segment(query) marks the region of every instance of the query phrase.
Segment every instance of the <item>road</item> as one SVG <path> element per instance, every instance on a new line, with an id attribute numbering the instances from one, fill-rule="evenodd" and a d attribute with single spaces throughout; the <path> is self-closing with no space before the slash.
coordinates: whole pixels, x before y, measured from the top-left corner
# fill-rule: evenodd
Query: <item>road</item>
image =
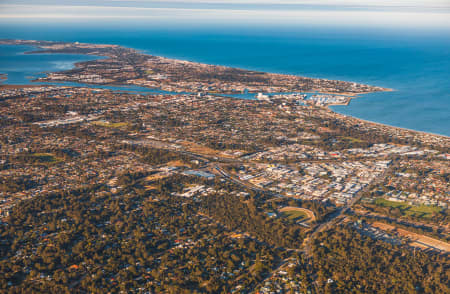
<path id="1" fill-rule="evenodd" d="M 304 245 L 306 255 L 309 259 L 311 256 L 311 243 L 317 236 L 317 234 L 323 231 L 328 229 L 333 226 L 337 225 L 339 221 L 343 219 L 341 216 L 350 209 L 356 203 L 361 200 L 365 192 L 369 190 L 371 186 L 380 182 L 385 178 L 388 171 L 391 170 L 392 166 L 384 170 L 384 172 L 375 179 L 369 184 L 364 187 L 357 195 L 342 208 L 338 209 L 327 217 L 325 221 L 315 228 L 312 233 L 309 237 Z"/>
<path id="2" fill-rule="evenodd" d="M 301 247 L 292 249 L 284 248 L 287 250 L 293 250 L 304 253 L 307 261 L 307 270 L 310 274 L 314 273 L 314 270 L 312 254 L 312 246 L 313 242 L 319 233 L 335 227 L 338 223 L 344 219 L 343 214 L 349 210 L 353 205 L 359 201 L 367 190 L 374 184 L 378 183 L 385 178 L 386 174 L 393 166 L 389 167 L 381 174 L 369 184 L 364 187 L 355 197 L 344 206 L 329 214 L 324 221 L 314 228 L 308 238 L 305 239 Z M 266 190 L 239 179 L 231 175 L 220 166 L 223 163 L 244 164 L 244 160 L 205 155 L 178 149 L 167 146 L 167 148 L 159 148 L 164 149 L 181 154 L 190 156 L 205 162 L 205 166 L 202 168 L 210 171 L 233 183 L 255 192 L 260 193 L 276 198 L 285 197 L 283 195 Z M 290 258 L 283 259 L 277 265 L 264 279 L 255 289 L 257 289 L 262 285 L 286 265 Z M 313 293 L 320 293 L 316 283 L 311 282 Z M 308 277 L 310 281 L 314 281 L 314 277 L 312 275 Z M 317 160 L 321 162 L 326 160 Z"/>

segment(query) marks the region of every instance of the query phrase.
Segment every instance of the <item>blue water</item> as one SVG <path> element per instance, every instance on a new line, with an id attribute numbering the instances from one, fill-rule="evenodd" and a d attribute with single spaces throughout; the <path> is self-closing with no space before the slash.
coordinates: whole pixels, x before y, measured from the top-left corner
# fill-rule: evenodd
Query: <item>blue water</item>
<path id="1" fill-rule="evenodd" d="M 0 24 L 0 38 L 13 38 L 70 41 L 117 44 L 137 49 L 150 54 L 213 64 L 219 64 L 255 70 L 358 82 L 395 89 L 395 92 L 376 93 L 364 95 L 352 101 L 349 106 L 333 106 L 332 110 L 364 119 L 401 127 L 447 135 L 450 136 L 450 32 L 413 32 L 379 31 L 321 28 L 286 28 L 228 27 L 220 26 L 205 28 L 158 27 L 138 28 L 131 26 L 95 29 L 69 25 L 56 27 L 42 25 L 31 27 L 15 24 Z M 11 55 L 6 46 L 0 46 L 0 73 L 8 72 L 11 83 L 23 81 L 24 77 L 44 71 L 53 71 L 70 68 L 73 62 L 90 59 L 93 57 L 70 55 L 30 55 L 13 58 L 5 56 Z"/>
<path id="2" fill-rule="evenodd" d="M 29 46 L 20 46 L 0 45 L 0 73 L 7 74 L 8 78 L 7 83 L 14 84 L 24 84 L 29 83 L 29 80 L 42 76 L 44 72 L 52 72 L 70 69 L 74 67 L 74 63 L 81 61 L 86 61 L 96 58 L 92 56 L 69 54 L 41 54 L 37 55 L 31 54 L 24 54 L 24 52 L 36 50 L 36 48 Z"/>

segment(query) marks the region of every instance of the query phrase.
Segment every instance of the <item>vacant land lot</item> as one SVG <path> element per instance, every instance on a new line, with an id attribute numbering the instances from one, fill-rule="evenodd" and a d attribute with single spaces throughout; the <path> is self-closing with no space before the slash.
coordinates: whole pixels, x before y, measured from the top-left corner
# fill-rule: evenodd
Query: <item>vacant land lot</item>
<path id="1" fill-rule="evenodd" d="M 146 177 L 145 180 L 145 181 L 150 182 L 152 182 L 163 179 L 171 175 L 165 172 L 161 172 L 159 173 L 153 174 Z"/>
<path id="2" fill-rule="evenodd" d="M 387 224 L 379 222 L 374 222 L 372 226 L 388 232 L 396 231 L 399 236 L 406 238 L 410 241 L 410 246 L 418 247 L 424 249 L 428 249 L 439 250 L 445 252 L 450 252 L 450 244 L 446 242 L 442 241 L 429 237 L 415 233 Z"/>

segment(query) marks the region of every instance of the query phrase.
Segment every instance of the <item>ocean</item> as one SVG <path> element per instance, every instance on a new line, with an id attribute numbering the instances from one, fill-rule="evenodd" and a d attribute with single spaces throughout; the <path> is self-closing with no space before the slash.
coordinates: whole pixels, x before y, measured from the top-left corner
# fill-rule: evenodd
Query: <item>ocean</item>
<path id="1" fill-rule="evenodd" d="M 450 136 L 450 37 L 449 32 L 377 30 L 341 28 L 300 27 L 290 28 L 286 27 L 226 26 L 195 27 L 159 26 L 105 26 L 97 28 L 69 24 L 58 26 L 41 24 L 37 25 L 0 24 L 0 38 L 8 38 L 116 44 L 137 49 L 149 54 L 212 64 L 217 64 L 255 70 L 320 78 L 344 80 L 390 88 L 395 91 L 362 95 L 351 102 L 349 106 L 331 106 L 334 111 L 363 119 L 400 127 Z M 10 83 L 28 83 L 29 79 L 45 72 L 71 68 L 75 62 L 94 58 L 90 56 L 61 54 L 25 55 L 21 52 L 31 48 L 12 48 L 8 46 L 0 46 L 0 73 L 8 73 Z"/>

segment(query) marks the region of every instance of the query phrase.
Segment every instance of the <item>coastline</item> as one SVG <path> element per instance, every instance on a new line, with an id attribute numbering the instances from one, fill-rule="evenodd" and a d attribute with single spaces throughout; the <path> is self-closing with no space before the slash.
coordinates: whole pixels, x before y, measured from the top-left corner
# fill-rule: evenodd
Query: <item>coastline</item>
<path id="1" fill-rule="evenodd" d="M 348 103 L 330 104 L 325 107 L 337 115 L 358 120 L 365 123 L 374 124 L 380 126 L 392 128 L 404 131 L 442 137 L 446 139 L 450 137 L 446 135 L 430 132 L 423 131 L 396 126 L 374 121 L 366 120 L 358 117 L 340 113 L 330 108 L 330 106 L 341 105 L 348 106 L 352 99 L 357 99 L 359 95 L 361 95 L 378 92 L 391 92 L 395 89 L 378 87 L 383 90 L 379 90 L 364 92 L 353 93 L 349 92 L 333 92 L 316 90 L 317 93 L 324 94 L 348 96 Z M 66 53 L 68 52 L 53 52 L 50 50 L 41 51 L 37 50 L 35 51 L 27 51 L 23 54 L 56 54 L 60 53 L 65 54 L 78 54 L 88 56 L 95 56 L 100 58 L 104 57 L 108 58 L 108 55 L 84 53 L 80 52 Z M 0 88 L 6 89 L 11 88 L 17 88 L 51 86 L 53 85 L 58 86 L 57 82 L 47 81 L 41 81 L 47 84 L 33 85 L 18 85 L 0 84 Z M 145 88 L 151 90 L 161 90 L 161 89 L 149 87 L 144 85 L 123 84 L 111 83 L 100 84 L 94 83 L 83 83 L 87 85 L 98 86 L 136 86 Z M 72 63 L 74 69 L 80 68 L 78 66 L 88 61 L 79 61 Z M 137 51 L 132 48 L 122 47 L 117 45 L 106 45 L 107 47 L 122 48 Z M 35 44 L 29 46 L 36 48 L 43 48 L 36 44 Z M 9 44 L 15 46 L 19 46 L 23 44 Z M 102 46 L 98 44 L 87 44 L 89 45 Z M 183 62 L 184 60 L 173 59 L 177 61 Z M 36 79 L 30 82 L 39 82 Z M 327 80 L 325 79 L 319 79 L 313 78 L 316 80 Z M 301 76 L 295 76 L 302 78 L 308 78 Z M 227 66 L 217 65 L 221 67 L 225 67 Z M 7 79 L 2 81 L 7 83 Z M 188 61 L 190 62 L 199 63 L 194 61 Z M 341 82 L 349 82 L 347 81 L 338 81 Z M 69 80 L 66 82 L 74 82 Z M 80 83 L 80 87 L 84 87 Z M 183 93 L 182 91 L 177 93 Z M 269 92 L 264 94 L 270 94 Z M 216 95 L 220 97 L 220 94 Z M 235 94 L 240 92 L 236 92 Z"/>
<path id="2" fill-rule="evenodd" d="M 98 59 L 86 61 L 76 62 L 73 69 L 52 72 L 37 80 L 47 82 L 56 80 L 50 75 L 56 75 L 58 81 L 79 82 L 87 83 L 85 79 L 75 78 L 73 75 L 75 71 L 84 75 L 99 73 L 99 81 L 94 81 L 93 84 L 113 85 L 118 83 L 136 85 L 150 88 L 176 92 L 219 92 L 223 94 L 247 93 L 306 92 L 315 91 L 321 93 L 332 93 L 336 95 L 353 94 L 353 95 L 385 91 L 390 89 L 348 81 L 306 77 L 297 75 L 273 73 L 269 71 L 257 71 L 240 68 L 175 59 L 152 55 L 127 47 L 117 45 L 68 42 L 62 42 L 27 40 L 0 39 L 0 44 L 9 45 L 26 45 L 38 49 L 25 52 L 23 54 L 53 54 L 58 53 L 105 57 L 101 63 Z M 100 71 L 108 66 L 108 71 L 119 70 L 116 63 L 121 63 L 123 67 L 134 67 L 134 71 L 130 71 L 130 75 L 126 76 L 108 75 Z M 93 71 L 88 66 L 93 63 L 100 67 L 98 71 Z M 154 78 L 150 76 L 158 76 L 161 71 L 165 77 Z M 142 74 L 145 72 L 150 72 L 149 76 Z M 209 84 L 208 91 L 204 88 Z M 204 87 L 198 87 L 201 83 Z"/>
<path id="3" fill-rule="evenodd" d="M 357 98 L 358 95 L 371 94 L 369 93 L 380 92 L 392 92 L 396 90 L 391 88 L 387 88 L 381 87 L 384 89 L 381 91 L 375 91 L 367 92 L 355 93 L 343 92 L 339 93 L 327 92 L 319 92 L 322 94 L 327 94 L 344 96 L 348 96 L 352 99 Z"/>
<path id="4" fill-rule="evenodd" d="M 0 90 L 7 89 L 14 89 L 31 88 L 36 88 L 50 86 L 52 85 L 48 85 L 40 84 L 41 85 L 33 84 L 0 84 Z"/>
<path id="5" fill-rule="evenodd" d="M 353 116 L 344 114 L 337 112 L 330 108 L 328 107 L 331 106 L 335 106 L 333 105 L 329 105 L 324 108 L 326 108 L 337 115 L 344 116 L 342 117 L 354 119 L 365 123 L 372 124 L 384 127 L 396 129 L 402 131 L 417 133 L 425 135 L 429 135 L 434 136 L 441 137 L 445 139 L 450 139 L 450 136 L 435 133 L 411 129 L 403 127 L 395 126 L 383 123 L 367 120 Z"/>
<path id="6" fill-rule="evenodd" d="M 450 136 L 448 136 L 431 132 L 428 132 L 417 130 L 401 127 L 391 125 L 374 121 L 367 120 L 357 117 L 340 113 L 333 110 L 330 106 L 338 105 L 333 103 L 332 105 L 328 105 L 323 107 L 331 112 L 336 115 L 344 118 L 356 120 L 356 121 L 377 126 L 395 129 L 400 131 L 426 135 L 429 136 L 440 137 L 444 139 L 450 139 Z M 51 86 L 64 87 L 64 85 L 53 84 L 49 83 L 50 84 L 31 85 L 27 84 L 28 85 L 0 84 L 0 91 L 10 89 L 33 88 L 46 87 Z M 213 95 L 217 97 L 237 99 L 229 96 Z M 348 103 L 343 106 L 348 105 L 353 98 L 349 99 L 349 103 Z M 74 86 L 75 88 L 78 87 L 82 88 L 84 86 L 80 85 L 81 86 Z M 110 91 L 115 91 L 114 89 Z"/>

